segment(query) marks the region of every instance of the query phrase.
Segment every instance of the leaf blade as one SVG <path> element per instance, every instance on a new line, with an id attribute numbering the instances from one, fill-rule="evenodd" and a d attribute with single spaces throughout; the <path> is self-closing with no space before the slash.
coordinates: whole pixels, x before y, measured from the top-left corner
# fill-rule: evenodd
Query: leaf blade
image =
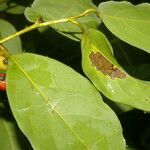
<path id="1" fill-rule="evenodd" d="M 17 133 L 15 128 L 15 124 L 10 121 L 7 120 L 3 118 L 0 118 L 0 141 L 1 149 L 6 150 L 6 149 L 13 150 L 20 150 L 23 148 L 20 145 L 20 144 L 17 137 Z"/>
<path id="2" fill-rule="evenodd" d="M 75 0 L 77 1 L 71 0 L 73 1 L 67 0 L 57 0 L 53 1 L 43 0 L 35 0 L 31 7 L 32 8 L 27 8 L 25 11 L 25 15 L 28 20 L 32 22 L 34 22 L 38 19 L 36 18 L 42 17 L 44 21 L 56 20 L 70 17 L 81 14 L 82 13 L 88 9 L 94 8 L 95 9 L 96 9 L 95 5 L 89 0 Z M 62 23 L 60 24 L 52 25 L 52 27 L 62 34 L 70 38 L 76 40 L 80 40 L 77 38 L 81 38 L 82 35 L 81 32 L 78 27 L 77 28 L 74 24 L 68 23 Z M 77 20 L 84 24 L 82 25 L 93 28 L 97 28 L 100 21 L 95 14 L 92 14 L 90 15 L 79 19 Z"/>
<path id="3" fill-rule="evenodd" d="M 105 96 L 114 101 L 126 104 L 136 108 L 148 111 L 150 110 L 150 96 L 149 89 L 150 91 L 150 86 L 149 82 L 144 81 L 136 79 L 130 76 L 128 73 L 124 71 L 115 59 L 113 55 L 112 54 L 112 48 L 107 39 L 102 33 L 96 30 L 88 30 L 87 35 L 83 37 L 82 44 L 82 67 L 84 71 L 87 76 L 93 83 Z M 95 58 L 92 59 L 96 59 L 93 66 L 92 63 L 93 63 L 90 57 L 90 56 L 93 52 L 96 56 L 97 53 L 101 55 L 101 57 Z M 99 68 L 97 70 L 96 64 Z"/>
<path id="4" fill-rule="evenodd" d="M 114 139 L 118 140 L 120 145 L 120 149 L 124 149 L 124 141 L 121 134 L 121 128 L 118 121 L 116 117 L 113 113 L 102 101 L 99 94 L 91 84 L 85 79 L 75 72 L 69 68 L 54 60 L 39 56 L 31 54 L 23 54 L 14 56 L 12 57 L 18 60 L 17 61 L 19 65 L 31 77 L 35 84 L 42 92 L 47 98 L 47 102 L 43 101 L 43 97 L 36 89 L 33 83 L 26 77 L 21 73 L 23 73 L 13 62 L 10 64 L 10 68 L 8 68 L 7 79 L 7 89 L 10 105 L 14 114 L 18 124 L 30 141 L 33 147 L 38 149 L 39 148 L 45 149 L 49 148 L 58 149 L 67 149 L 71 148 L 74 149 L 77 147 L 80 149 L 85 149 L 103 145 L 107 148 L 113 146 L 114 147 L 119 146 L 112 142 Z M 22 101 L 18 101 L 18 97 L 22 96 L 22 93 L 26 93 Z M 25 123 L 27 120 L 31 124 L 27 127 Z M 109 142 L 103 137 L 113 137 L 115 138 L 109 138 Z M 79 85 L 76 84 L 80 81 L 81 85 L 80 84 L 81 89 L 79 89 Z M 53 104 L 50 108 L 48 103 Z M 96 128 L 91 128 L 93 124 Z M 45 80 L 41 80 L 42 76 Z M 60 113 L 59 117 L 57 112 Z M 82 143 L 85 142 L 86 146 Z"/>
<path id="5" fill-rule="evenodd" d="M 8 36 L 17 32 L 15 28 L 14 28 L 12 24 L 5 20 L 1 19 L 0 20 L 0 39 L 2 39 Z M 14 54 L 21 53 L 22 51 L 21 41 L 19 37 L 17 37 L 9 41 L 5 42 L 7 43 L 2 44 L 8 49 L 10 53 Z"/>
<path id="6" fill-rule="evenodd" d="M 122 40 L 145 51 L 149 53 L 150 51 L 150 46 L 149 42 L 150 38 L 149 36 L 150 32 L 150 27 L 149 29 L 150 23 L 150 16 L 148 15 L 150 12 L 150 4 L 146 3 L 140 4 L 135 6 L 133 5 L 129 2 L 115 2 L 111 1 L 109 2 L 105 2 L 100 4 L 98 8 L 98 9 L 100 12 L 100 16 L 102 20 L 108 29 L 114 34 Z"/>

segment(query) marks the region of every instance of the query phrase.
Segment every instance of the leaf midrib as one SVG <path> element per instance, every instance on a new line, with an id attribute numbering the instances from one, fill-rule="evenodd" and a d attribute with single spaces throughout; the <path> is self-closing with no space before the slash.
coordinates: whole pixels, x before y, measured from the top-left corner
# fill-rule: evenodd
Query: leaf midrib
<path id="1" fill-rule="evenodd" d="M 88 148 L 88 147 L 86 143 L 84 141 L 73 129 L 64 119 L 61 115 L 49 101 L 49 100 L 38 87 L 31 78 L 25 71 L 18 63 L 12 56 L 9 56 L 10 59 L 17 67 L 24 75 L 30 82 L 33 86 L 40 94 L 44 99 L 46 102 L 51 108 L 60 118 L 73 134 L 86 148 L 87 150 Z"/>

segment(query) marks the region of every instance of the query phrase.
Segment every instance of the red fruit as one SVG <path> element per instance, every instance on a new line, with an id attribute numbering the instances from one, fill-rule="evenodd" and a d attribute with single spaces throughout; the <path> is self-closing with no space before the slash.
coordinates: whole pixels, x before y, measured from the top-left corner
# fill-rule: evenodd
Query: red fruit
<path id="1" fill-rule="evenodd" d="M 0 91 L 6 91 L 6 81 L 0 81 Z"/>

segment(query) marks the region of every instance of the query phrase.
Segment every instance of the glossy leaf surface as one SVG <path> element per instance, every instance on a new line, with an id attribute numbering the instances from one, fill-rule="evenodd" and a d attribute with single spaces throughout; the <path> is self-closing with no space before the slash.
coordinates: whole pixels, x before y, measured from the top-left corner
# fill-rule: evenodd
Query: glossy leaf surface
<path id="1" fill-rule="evenodd" d="M 59 149 L 63 150 L 76 149 L 91 149 L 98 150 L 102 147 L 109 150 L 123 150 L 125 146 L 124 139 L 123 139 L 121 127 L 117 118 L 113 111 L 103 102 L 98 92 L 90 82 L 72 69 L 57 61 L 49 58 L 31 54 L 19 54 L 11 57 L 8 68 L 7 77 L 7 92 L 11 109 L 15 117 L 20 128 L 29 140 L 31 143 L 34 149 Z"/>
<path id="2" fill-rule="evenodd" d="M 0 20 L 0 39 L 2 39 L 8 36 L 17 32 L 15 28 L 14 28 L 12 24 L 11 25 L 8 21 L 1 19 Z M 3 45 L 9 50 L 9 52 L 13 54 L 20 53 L 22 52 L 21 41 L 19 37 L 17 37 L 13 39 L 8 41 L 9 42 L 5 42 Z"/>
<path id="3" fill-rule="evenodd" d="M 106 37 L 100 32 L 96 30 L 89 30 L 85 36 L 83 37 L 82 44 L 82 66 L 84 71 L 87 76 L 93 83 L 105 96 L 114 101 L 122 103 L 127 104 L 136 108 L 148 111 L 150 111 L 150 83 L 145 81 L 139 80 L 130 76 L 127 72 L 125 72 L 117 62 L 112 54 L 112 48 L 109 43 Z"/>
<path id="4" fill-rule="evenodd" d="M 25 15 L 28 20 L 32 22 L 35 22 L 40 16 L 45 21 L 49 21 L 61 19 L 69 17 L 78 15 L 89 9 L 94 8 L 96 8 L 92 2 L 90 1 L 92 0 L 35 0 L 31 7 L 26 9 L 25 11 Z M 61 23 L 51 26 L 56 29 L 59 32 L 66 35 L 66 36 L 76 40 L 82 36 L 81 32 L 77 26 L 73 24 L 69 23 Z M 100 21 L 95 14 L 92 14 L 90 15 L 79 19 L 79 21 L 88 27 L 97 28 Z"/>
<path id="5" fill-rule="evenodd" d="M 150 53 L 150 28 L 150 4 L 146 3 L 140 4 L 135 6 L 133 5 L 129 2 L 120 2 L 108 1 L 110 2 L 105 2 L 100 4 L 98 8 L 99 12 L 100 12 L 100 16 L 102 20 L 106 26 L 111 32 L 124 41 L 145 51 Z"/>

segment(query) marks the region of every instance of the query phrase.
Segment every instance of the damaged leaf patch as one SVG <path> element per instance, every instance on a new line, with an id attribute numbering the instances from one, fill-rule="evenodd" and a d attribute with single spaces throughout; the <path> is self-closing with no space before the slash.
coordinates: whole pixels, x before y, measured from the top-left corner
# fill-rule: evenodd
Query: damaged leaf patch
<path id="1" fill-rule="evenodd" d="M 106 59 L 103 55 L 98 52 L 94 53 L 93 51 L 92 53 L 90 53 L 89 57 L 92 63 L 92 66 L 96 67 L 97 70 L 100 71 L 105 75 L 109 75 L 111 79 L 119 78 L 121 79 L 126 77 L 126 74 L 122 72 L 122 71 L 117 68 L 115 68 L 113 64 Z"/>

